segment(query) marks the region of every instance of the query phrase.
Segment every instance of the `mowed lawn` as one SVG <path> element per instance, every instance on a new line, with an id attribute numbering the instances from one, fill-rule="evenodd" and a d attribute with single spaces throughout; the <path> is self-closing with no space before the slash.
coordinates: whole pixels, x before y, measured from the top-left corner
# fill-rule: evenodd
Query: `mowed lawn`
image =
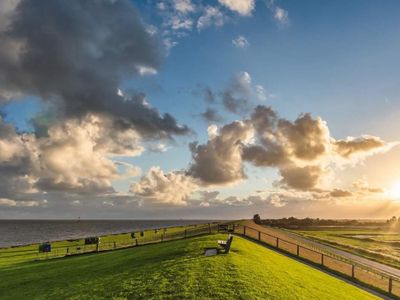
<path id="1" fill-rule="evenodd" d="M 53 260 L 27 263 L 0 268 L 0 299 L 7 299 L 178 299 L 336 299 L 377 299 L 375 296 L 333 277 L 287 257 L 242 238 L 234 236 L 231 251 L 228 255 L 220 255 L 206 258 L 203 254 L 203 247 L 216 245 L 216 240 L 226 238 L 226 235 L 210 235 L 110 252 L 57 259 Z"/>

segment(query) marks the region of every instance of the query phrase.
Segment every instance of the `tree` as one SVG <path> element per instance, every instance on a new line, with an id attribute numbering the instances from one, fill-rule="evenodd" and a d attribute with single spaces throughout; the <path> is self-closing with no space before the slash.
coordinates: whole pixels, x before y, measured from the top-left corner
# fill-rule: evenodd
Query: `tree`
<path id="1" fill-rule="evenodd" d="M 253 217 L 253 219 L 254 223 L 259 224 L 261 224 L 261 219 L 259 214 L 255 214 Z"/>

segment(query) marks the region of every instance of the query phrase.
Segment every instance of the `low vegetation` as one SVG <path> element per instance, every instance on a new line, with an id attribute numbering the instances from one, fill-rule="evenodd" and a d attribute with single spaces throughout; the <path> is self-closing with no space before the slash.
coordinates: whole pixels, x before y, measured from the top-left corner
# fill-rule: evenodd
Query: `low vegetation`
<path id="1" fill-rule="evenodd" d="M 111 299 L 246 299 L 377 299 L 375 296 L 345 282 L 250 241 L 235 236 L 230 254 L 207 257 L 203 256 L 203 247 L 216 246 L 216 240 L 226 238 L 226 235 L 208 235 L 198 237 L 114 251 L 51 260 L 22 263 L 0 267 L 0 294 L 2 299 Z"/>
<path id="2" fill-rule="evenodd" d="M 293 230 L 293 231 L 313 240 L 334 246 L 340 249 L 378 261 L 396 267 L 400 267 L 400 233 L 381 229 L 361 228 L 356 229 L 352 228 L 337 227 L 327 228 L 322 227 L 321 229 L 315 228 L 311 230 Z"/>
<path id="3" fill-rule="evenodd" d="M 304 228 L 311 229 L 316 227 L 327 226 L 354 227 L 371 227 L 385 229 L 389 229 L 393 228 L 397 226 L 400 228 L 400 224 L 395 217 L 386 221 L 382 220 L 346 220 L 312 218 L 307 218 L 299 219 L 294 217 L 275 219 L 261 219 L 259 215 L 257 214 L 253 216 L 253 221 L 257 224 L 291 229 L 295 229 Z"/>

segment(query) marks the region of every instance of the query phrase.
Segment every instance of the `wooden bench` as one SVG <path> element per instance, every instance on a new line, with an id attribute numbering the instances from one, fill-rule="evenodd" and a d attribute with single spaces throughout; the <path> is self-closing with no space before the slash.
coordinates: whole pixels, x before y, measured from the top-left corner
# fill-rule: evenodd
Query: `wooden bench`
<path id="1" fill-rule="evenodd" d="M 233 239 L 233 235 L 229 234 L 228 237 L 229 238 L 225 241 L 221 240 L 218 241 L 218 245 L 224 250 L 224 253 L 229 253 L 231 245 Z"/>
<path id="2" fill-rule="evenodd" d="M 233 235 L 229 234 L 227 239 L 226 241 L 222 240 L 218 240 L 218 246 L 219 244 L 220 248 L 213 247 L 205 248 L 205 255 L 208 256 L 216 255 L 218 253 L 223 253 L 227 254 L 229 253 L 233 238 Z"/>

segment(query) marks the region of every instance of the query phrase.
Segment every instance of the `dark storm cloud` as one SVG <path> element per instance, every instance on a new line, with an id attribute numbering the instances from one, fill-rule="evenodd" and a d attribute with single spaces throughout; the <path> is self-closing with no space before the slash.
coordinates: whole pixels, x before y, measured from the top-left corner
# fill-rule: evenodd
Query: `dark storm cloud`
<path id="1" fill-rule="evenodd" d="M 220 122 L 222 121 L 222 117 L 220 115 L 217 110 L 211 108 L 207 108 L 201 115 L 202 118 L 207 122 Z"/>
<path id="2" fill-rule="evenodd" d="M 213 90 L 210 87 L 202 85 L 203 84 L 197 84 L 195 88 L 191 91 L 191 94 L 196 97 L 200 98 L 205 101 L 204 102 L 208 104 L 212 104 L 216 102 L 217 100 L 217 96 Z"/>
<path id="3" fill-rule="evenodd" d="M 188 132 L 187 127 L 180 126 L 170 114 L 160 115 L 157 110 L 147 105 L 142 94 L 126 97 L 116 94 L 120 85 L 125 78 L 139 74 L 140 67 L 159 68 L 161 54 L 158 45 L 146 29 L 130 1 L 126 0 L 113 1 L 105 0 L 88 1 L 82 0 L 73 1 L 53 0 L 21 0 L 13 12 L 8 14 L 7 26 L 0 33 L 0 89 L 3 94 L 13 95 L 18 94 L 35 95 L 55 105 L 59 114 L 66 117 L 81 117 L 89 113 L 96 113 L 111 116 L 120 127 L 133 127 L 145 135 L 157 135 L 184 134 Z"/>
<path id="4" fill-rule="evenodd" d="M 203 90 L 203 92 L 204 100 L 208 103 L 214 103 L 216 99 L 216 98 L 213 91 L 209 88 L 208 87 Z"/>
<path id="5" fill-rule="evenodd" d="M 248 111 L 249 107 L 249 104 L 247 99 L 246 98 L 238 97 L 234 96 L 231 92 L 227 91 L 225 91 L 222 95 L 222 102 L 225 109 L 232 113 L 237 114 L 241 114 L 244 112 Z"/>
<path id="6" fill-rule="evenodd" d="M 332 190 L 329 194 L 331 195 L 329 196 L 336 197 L 348 197 L 352 196 L 352 193 L 350 191 L 339 189 L 336 189 Z"/>
<path id="7" fill-rule="evenodd" d="M 267 107 L 262 105 L 258 105 L 254 110 L 251 116 L 252 123 L 253 123 L 256 130 L 260 133 L 270 132 L 276 127 L 276 123 L 278 119 L 277 113 L 270 107 Z"/>

